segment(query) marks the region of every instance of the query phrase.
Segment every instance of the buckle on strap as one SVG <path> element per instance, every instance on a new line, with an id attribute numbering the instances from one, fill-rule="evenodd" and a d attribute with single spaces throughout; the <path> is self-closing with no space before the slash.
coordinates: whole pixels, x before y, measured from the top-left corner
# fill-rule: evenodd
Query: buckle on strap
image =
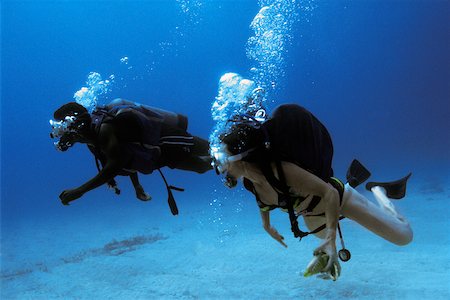
<path id="1" fill-rule="evenodd" d="M 297 215 L 297 219 L 300 215 L 301 216 L 305 217 L 310 215 L 312 212 L 307 209 L 305 209 L 301 210 Z"/>

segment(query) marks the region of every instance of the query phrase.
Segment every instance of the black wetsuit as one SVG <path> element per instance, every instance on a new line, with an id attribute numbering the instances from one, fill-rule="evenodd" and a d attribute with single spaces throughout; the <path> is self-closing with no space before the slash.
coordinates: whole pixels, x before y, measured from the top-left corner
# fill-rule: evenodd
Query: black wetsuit
<path id="1" fill-rule="evenodd" d="M 125 162 L 125 167 L 121 170 L 120 175 L 127 175 L 131 172 L 139 172 L 148 174 L 159 168 L 166 166 L 173 168 L 203 173 L 211 169 L 209 157 L 209 145 L 208 141 L 192 135 L 187 132 L 187 118 L 183 116 L 120 99 L 116 99 L 110 104 L 100 108 L 92 113 L 92 129 L 98 134 L 101 124 L 106 123 L 112 124 L 121 146 L 121 154 Z M 106 165 L 106 159 L 97 145 L 88 145 L 89 149 L 102 164 Z M 162 115 L 167 112 L 168 117 Z M 174 120 L 167 120 L 170 116 Z"/>

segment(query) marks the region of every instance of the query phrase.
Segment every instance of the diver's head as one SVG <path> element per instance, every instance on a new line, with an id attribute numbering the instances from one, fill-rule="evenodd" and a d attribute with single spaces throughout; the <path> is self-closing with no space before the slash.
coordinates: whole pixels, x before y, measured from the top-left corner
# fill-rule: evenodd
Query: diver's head
<path id="1" fill-rule="evenodd" d="M 257 162 L 261 157 L 261 149 L 264 149 L 266 137 L 259 124 L 256 127 L 254 123 L 246 122 L 235 122 L 227 133 L 221 135 L 219 138 L 221 142 L 221 148 L 214 151 L 212 151 L 213 161 L 213 165 L 217 174 L 224 174 L 225 178 L 224 182 L 226 186 L 231 188 L 237 185 L 237 179 L 242 176 L 242 171 L 243 162 Z"/>
<path id="2" fill-rule="evenodd" d="M 58 139 L 54 144 L 59 151 L 67 151 L 75 143 L 82 140 L 84 136 L 86 136 L 89 130 L 91 122 L 91 116 L 85 107 L 75 102 L 70 102 L 57 109 L 54 113 L 54 120 L 50 120 L 50 124 L 52 127 L 52 131 L 49 136 L 53 139 Z"/>

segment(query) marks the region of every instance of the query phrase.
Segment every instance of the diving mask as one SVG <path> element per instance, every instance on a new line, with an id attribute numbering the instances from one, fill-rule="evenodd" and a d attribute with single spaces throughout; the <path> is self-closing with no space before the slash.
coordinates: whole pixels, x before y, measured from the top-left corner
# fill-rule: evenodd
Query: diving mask
<path id="1" fill-rule="evenodd" d="M 245 157 L 252 151 L 257 148 L 252 148 L 242 153 L 230 156 L 229 156 L 224 152 L 214 152 L 212 156 L 213 156 L 212 165 L 215 170 L 217 175 L 225 174 L 222 180 L 225 186 L 229 188 L 233 188 L 237 185 L 238 181 L 235 177 L 228 173 L 228 170 L 230 163 L 235 162 L 241 160 Z"/>
<path id="2" fill-rule="evenodd" d="M 55 138 L 59 140 L 53 143 L 58 151 L 67 151 L 74 143 L 74 139 L 77 132 L 76 130 L 77 128 L 74 123 L 76 122 L 76 116 L 66 116 L 64 120 L 57 121 L 51 120 L 49 122 L 52 128 L 50 136 L 53 140 Z"/>
<path id="3" fill-rule="evenodd" d="M 61 137 L 66 133 L 75 131 L 71 129 L 71 127 L 76 120 L 75 116 L 66 116 L 64 120 L 56 121 L 52 120 L 48 120 L 52 128 L 52 132 L 50 133 L 50 137 L 53 138 L 59 138 Z"/>
<path id="4" fill-rule="evenodd" d="M 215 170 L 217 175 L 219 175 L 225 173 L 228 169 L 229 164 L 243 159 L 244 157 L 248 156 L 248 154 L 256 149 L 257 148 L 252 148 L 248 150 L 238 154 L 230 156 L 225 153 L 226 152 L 221 151 L 213 152 L 213 156 L 212 165 L 213 166 Z"/>

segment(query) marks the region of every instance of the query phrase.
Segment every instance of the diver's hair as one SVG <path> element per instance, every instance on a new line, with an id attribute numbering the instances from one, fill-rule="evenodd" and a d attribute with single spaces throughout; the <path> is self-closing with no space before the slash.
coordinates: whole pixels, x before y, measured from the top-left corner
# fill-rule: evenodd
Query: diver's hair
<path id="1" fill-rule="evenodd" d="M 246 123 L 238 123 L 233 125 L 228 133 L 224 134 L 219 139 L 227 146 L 227 150 L 233 155 L 241 153 L 253 148 L 262 148 L 264 144 L 264 134 L 261 129 Z"/>
<path id="2" fill-rule="evenodd" d="M 87 109 L 83 106 L 75 102 L 70 102 L 66 104 L 65 104 L 59 108 L 54 112 L 54 119 L 60 121 L 65 119 L 65 117 L 77 114 L 80 115 L 85 114 L 83 113 L 88 113 Z"/>
<path id="3" fill-rule="evenodd" d="M 91 117 L 87 109 L 83 106 L 75 102 L 70 102 L 65 104 L 59 108 L 54 112 L 54 119 L 58 121 L 64 120 L 68 116 L 75 116 L 76 120 L 73 126 L 77 128 L 82 131 L 87 129 L 91 122 Z"/>

